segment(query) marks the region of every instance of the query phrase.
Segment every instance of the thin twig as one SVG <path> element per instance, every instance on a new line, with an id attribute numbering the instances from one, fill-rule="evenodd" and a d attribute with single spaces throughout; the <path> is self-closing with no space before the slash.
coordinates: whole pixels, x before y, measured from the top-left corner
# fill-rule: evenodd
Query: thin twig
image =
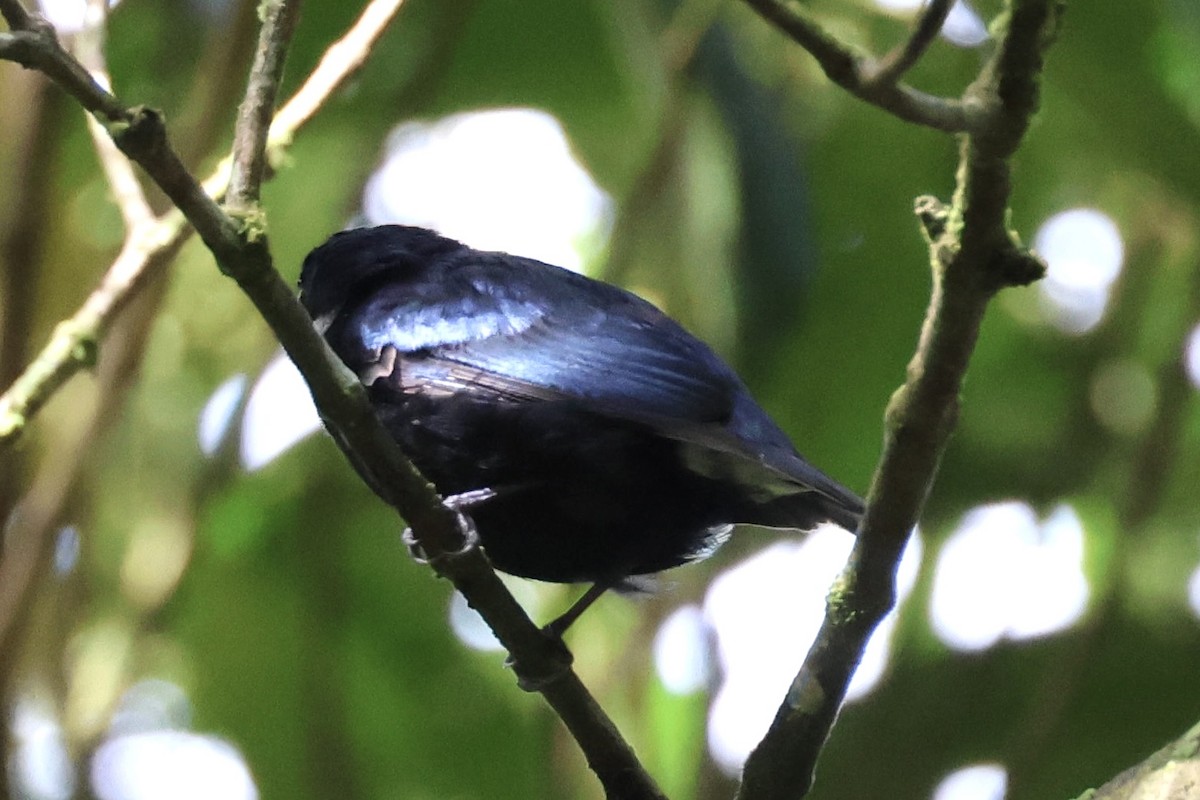
<path id="1" fill-rule="evenodd" d="M 962 100 L 927 94 L 897 81 L 880 81 L 876 75 L 872 59 L 857 52 L 821 27 L 809 13 L 794 5 L 786 5 L 780 0 L 745 0 L 754 10 L 789 36 L 813 56 L 829 79 L 855 96 L 906 121 L 953 133 L 969 131 L 973 125 L 972 108 Z"/>
<path id="2" fill-rule="evenodd" d="M 105 130 L 93 116 L 88 115 L 87 119 L 89 131 L 102 167 L 125 224 L 127 236 L 139 226 L 153 222 L 154 216 L 131 164 L 117 148 Z M 106 37 L 108 0 L 88 0 L 82 31 L 74 37 L 72 51 L 98 84 L 111 92 L 111 80 L 108 72 L 104 50 Z"/>
<path id="3" fill-rule="evenodd" d="M 884 448 L 868 498 L 868 507 L 850 559 L 829 595 L 825 620 L 768 733 L 747 760 L 739 799 L 801 798 L 809 789 L 817 760 L 871 634 L 895 602 L 895 571 L 911 530 L 918 519 L 957 416 L 959 392 L 988 303 L 1001 287 L 1028 284 L 1044 275 L 1044 265 L 1020 246 L 1006 223 L 1011 184 L 1010 157 L 1020 143 L 1038 106 L 1044 53 L 1058 25 L 1060 8 L 1054 0 L 1009 0 L 1006 31 L 996 51 L 967 92 L 991 110 L 979 132 L 963 137 L 954 203 L 948 209 L 931 198 L 921 198 L 917 210 L 929 242 L 934 285 L 927 314 L 905 384 L 895 393 L 887 409 Z"/>
<path id="4" fill-rule="evenodd" d="M 23 23 L 8 15 L 7 9 L 12 6 L 21 7 L 13 0 L 0 0 L 11 29 L 9 33 L 0 33 L 0 59 L 13 61 L 25 67 L 40 71 L 75 98 L 86 110 L 110 123 L 129 122 L 129 112 L 113 95 L 95 81 L 83 66 L 73 58 L 63 58 L 64 53 L 53 27 L 41 17 L 25 14 Z"/>
<path id="5" fill-rule="evenodd" d="M 118 313 L 127 305 L 141 287 L 169 263 L 190 232 L 181 213 L 172 212 L 150 224 L 138 226 L 127 239 L 120 253 L 97 287 L 74 315 L 58 324 L 48 344 L 0 399 L 0 443 L 8 443 L 23 430 L 28 421 L 70 377 L 84 367 L 96 364 L 99 343 Z"/>
<path id="6" fill-rule="evenodd" d="M 907 41 L 893 50 L 876 65 L 874 71 L 868 78 L 868 82 L 894 84 L 909 70 L 915 66 L 941 30 L 955 0 L 929 0 L 918 17 L 911 34 Z"/>
<path id="7" fill-rule="evenodd" d="M 77 313 L 59 325 L 52 339 L 0 399 L 0 449 L 11 444 L 54 393 L 73 375 L 94 362 L 97 347 L 113 320 L 147 281 L 167 264 L 192 231 L 179 212 L 173 211 L 142 227 L 135 238 L 127 242 L 101 282 Z M 362 66 L 378 38 L 399 9 L 402 0 L 374 0 L 345 35 L 328 48 L 317 67 L 273 121 L 268 139 L 268 158 L 279 161 L 297 133 Z M 204 183 L 204 191 L 218 201 L 222 199 L 229 181 L 231 159 L 227 157 Z"/>
<path id="8" fill-rule="evenodd" d="M 346 81 L 348 77 L 358 71 L 391 20 L 399 10 L 404 0 L 374 0 L 364 10 L 355 24 L 343 37 L 327 48 L 321 60 L 304 84 L 277 114 L 271 128 L 269 142 L 288 145 L 292 134 L 306 123 Z"/>
<path id="9" fill-rule="evenodd" d="M 234 136 L 231 179 L 226 202 L 231 208 L 244 211 L 257 204 L 267 163 L 266 146 L 287 51 L 294 29 L 299 7 L 299 0 L 272 0 L 259 7 L 263 22 L 247 89 L 239 110 Z"/>
<path id="10" fill-rule="evenodd" d="M 77 487 L 86 460 L 82 456 L 111 424 L 126 395 L 152 325 L 153 315 L 125 315 L 117 321 L 118 332 L 98 370 L 95 400 L 72 411 L 78 418 L 56 445 L 48 449 L 6 530 L 4 554 L 0 561 L 0 674 L 9 677 L 12 663 L 20 657 L 19 642 L 35 617 L 31 610 L 36 594 L 49 571 L 55 535 L 73 498 L 78 498 Z M 159 303 L 154 290 L 140 293 L 137 299 L 152 307 Z M 166 283 L 158 280 L 156 289 L 161 295 Z"/>
<path id="11" fill-rule="evenodd" d="M 143 226 L 154 224 L 156 221 L 142 188 L 128 160 L 116 147 L 103 128 L 92 116 L 87 121 L 89 132 L 114 199 L 122 216 L 127 231 L 131 231 Z"/>

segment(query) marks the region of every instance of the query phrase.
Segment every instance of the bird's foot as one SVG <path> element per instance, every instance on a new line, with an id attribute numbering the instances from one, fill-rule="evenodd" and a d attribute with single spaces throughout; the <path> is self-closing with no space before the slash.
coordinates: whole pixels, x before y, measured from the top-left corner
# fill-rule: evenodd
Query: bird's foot
<path id="1" fill-rule="evenodd" d="M 458 550 L 440 553 L 431 557 L 419 541 L 410 527 L 406 527 L 401 535 L 401 539 L 413 560 L 422 565 L 430 565 L 437 561 L 461 556 L 479 547 L 480 540 L 476 527 L 465 511 L 497 495 L 494 490 L 486 488 L 443 497 L 443 504 L 456 515 L 460 531 L 463 537 L 463 544 Z"/>
<path id="2" fill-rule="evenodd" d="M 424 547 L 419 541 L 411 528 L 405 528 L 401 535 L 401 539 L 413 560 L 422 566 L 431 565 L 436 567 L 437 563 L 461 557 L 478 548 L 480 544 L 480 539 L 474 525 L 465 514 L 459 513 L 459 525 L 463 538 L 463 545 L 456 550 L 443 552 L 432 555 L 428 554 Z"/>
<path id="3" fill-rule="evenodd" d="M 495 497 L 500 493 L 496 489 L 482 488 L 444 497 L 442 503 L 455 512 L 462 513 Z"/>
<path id="4" fill-rule="evenodd" d="M 430 560 L 423 547 L 417 539 L 411 527 L 406 527 L 401 534 L 401 540 L 412 559 L 418 564 L 422 566 L 426 566 L 430 564 Z"/>

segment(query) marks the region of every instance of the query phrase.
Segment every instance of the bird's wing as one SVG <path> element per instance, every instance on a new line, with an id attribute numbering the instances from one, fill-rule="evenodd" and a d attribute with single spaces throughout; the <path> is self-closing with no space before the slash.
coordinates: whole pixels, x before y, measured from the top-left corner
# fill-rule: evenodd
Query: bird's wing
<path id="1" fill-rule="evenodd" d="M 709 349 L 651 307 L 626 295 L 602 295 L 596 303 L 565 302 L 559 297 L 542 299 L 529 291 L 506 291 L 490 285 L 486 292 L 422 299 L 418 305 L 411 296 L 384 288 L 355 311 L 344 330 L 361 359 L 374 359 L 388 345 L 399 353 L 398 368 L 388 380 L 399 391 L 440 393 L 473 392 L 503 400 L 570 401 L 607 416 L 638 421 L 659 418 L 691 423 L 723 423 L 729 419 L 740 383 Z"/>
<path id="2" fill-rule="evenodd" d="M 465 392 L 502 401 L 569 402 L 603 416 L 639 423 L 684 444 L 683 454 L 698 471 L 760 489 L 763 501 L 800 491 L 816 491 L 843 507 L 861 506 L 860 501 L 799 456 L 787 437 L 752 399 L 736 375 L 710 349 L 648 303 L 614 287 L 588 282 L 585 291 L 561 285 L 567 280 L 585 280 L 565 272 L 544 273 L 546 266 L 536 263 L 529 272 L 497 278 L 478 272 L 467 282 L 426 284 L 417 298 L 411 288 L 385 284 L 351 314 L 343 328 L 350 339 L 338 352 L 357 351 L 363 363 L 349 365 L 359 370 L 390 346 L 397 351 L 396 367 L 378 378 L 400 393 L 448 396 Z"/>

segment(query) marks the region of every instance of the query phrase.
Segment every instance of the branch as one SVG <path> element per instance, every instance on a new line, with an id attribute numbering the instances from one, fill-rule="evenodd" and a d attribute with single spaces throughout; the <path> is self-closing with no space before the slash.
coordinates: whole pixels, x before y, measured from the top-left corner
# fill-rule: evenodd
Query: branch
<path id="1" fill-rule="evenodd" d="M 1085 792 L 1078 800 L 1154 800 L 1162 797 L 1171 800 L 1200 800 L 1200 723 L 1175 740 L 1140 763 L 1117 776 L 1098 789 Z"/>
<path id="2" fill-rule="evenodd" d="M 1148 528 L 1153 522 L 1179 465 L 1182 445 L 1188 440 L 1186 432 L 1195 406 L 1195 389 L 1188 374 L 1187 349 L 1180 347 L 1156 369 L 1154 385 L 1155 406 L 1153 416 L 1132 452 L 1121 495 L 1115 502 L 1116 528 L 1123 534 L 1115 539 L 1107 559 L 1111 565 L 1103 578 L 1091 581 L 1088 616 L 1055 661 L 1055 668 L 1045 674 L 1031 697 L 1030 713 L 1006 759 L 1008 771 L 1008 797 L 1026 796 L 1024 782 L 1055 749 L 1052 745 L 1062 736 L 1063 718 L 1074 703 L 1112 624 L 1127 600 L 1127 583 L 1120 566 L 1129 563 L 1131 552 L 1142 546 Z M 1200 260 L 1192 264 L 1184 302 L 1167 312 L 1143 300 L 1141 311 L 1168 323 L 1172 342 L 1185 342 L 1200 313 Z M 1139 296 L 1129 285 L 1122 293 L 1123 298 Z M 1120 326 L 1115 308 L 1108 325 Z M 1131 279 L 1137 270 L 1132 263 L 1125 268 Z"/>
<path id="3" fill-rule="evenodd" d="M 1044 275 L 1044 265 L 1019 245 L 1006 223 L 1011 177 L 1008 159 L 1017 148 L 1038 105 L 1044 51 L 1057 28 L 1061 7 L 1053 0 L 1010 0 L 998 49 L 968 92 L 988 113 L 979 131 L 963 138 L 954 201 L 948 209 L 932 198 L 919 198 L 917 208 L 930 248 L 934 287 L 916 352 L 908 366 L 906 383 L 893 395 L 886 413 L 884 450 L 872 482 L 866 514 L 849 561 L 829 595 L 824 622 L 769 731 L 746 762 L 740 799 L 803 797 L 811 784 L 815 764 L 870 635 L 895 602 L 895 570 L 911 530 L 918 519 L 957 416 L 959 392 L 988 302 L 1001 287 L 1030 284 Z"/>
<path id="4" fill-rule="evenodd" d="M 295 0 L 271 0 L 260 7 L 263 24 L 246 94 L 240 107 L 234 137 L 232 158 L 233 166 L 226 205 L 239 211 L 247 211 L 258 202 L 261 184 L 266 170 L 266 144 L 286 55 L 298 14 L 299 2 Z"/>
<path id="5" fill-rule="evenodd" d="M 899 53 L 888 57 L 878 66 L 873 59 L 860 54 L 825 30 L 801 7 L 784 5 L 781 0 L 745 0 L 754 10 L 789 36 L 815 58 L 828 78 L 855 96 L 904 120 L 947 132 L 964 132 L 974 127 L 968 105 L 961 100 L 924 93 L 898 81 L 904 72 L 914 65 L 940 27 L 949 6 L 947 0 L 932 0 L 930 7 L 920 18 L 915 31 Z"/>
<path id="6" fill-rule="evenodd" d="M 345 83 L 347 79 L 361 68 L 375 44 L 399 9 L 404 0 L 373 0 L 364 10 L 355 24 L 345 35 L 327 49 L 318 65 L 301 88 L 279 112 L 271 126 L 268 144 L 290 145 L 291 136 L 298 130 L 323 106 L 327 99 Z"/>
<path id="7" fill-rule="evenodd" d="M 955 0 L 930 0 L 919 16 L 909 39 L 882 59 L 876 66 L 871 81 L 881 83 L 895 83 L 909 70 L 914 67 L 941 30 Z"/>
<path id="8" fill-rule="evenodd" d="M 362 385 L 329 348 L 286 283 L 274 268 L 261 231 L 225 213 L 189 174 L 170 145 L 160 114 L 144 107 L 126 108 L 97 86 L 53 38 L 16 30 L 0 41 L 0 56 L 11 57 L 12 49 L 5 42 L 20 41 L 33 51 L 18 49 L 18 56 L 31 56 L 33 66 L 50 65 L 47 75 L 67 82 L 66 89 L 105 109 L 106 127 L 121 150 L 143 168 L 187 218 L 211 250 L 222 272 L 236 281 L 273 330 L 307 382 L 327 428 L 347 455 L 381 487 L 387 500 L 410 524 L 436 572 L 449 579 L 483 617 L 512 656 L 514 669 L 525 682 L 541 693 L 564 721 L 611 798 L 658 798 L 662 796 L 598 704 L 571 670 L 560 642 L 538 630 L 505 588 L 476 545 L 468 521 L 443 505 L 434 488 L 413 467 L 376 417 Z M 14 0 L 0 0 L 0 12 L 8 9 Z M 10 26 L 17 28 L 17 18 L 8 16 Z"/>
<path id="9" fill-rule="evenodd" d="M 0 59 L 10 60 L 43 73 L 77 100 L 87 111 L 109 123 L 127 122 L 130 112 L 103 87 L 99 85 L 79 62 L 67 56 L 58 40 L 53 26 L 40 17 L 28 15 L 22 8 L 19 15 L 10 15 L 10 9 L 22 7 L 14 0 L 0 0 L 0 7 L 11 28 L 10 32 L 0 34 Z"/>
<path id="10" fill-rule="evenodd" d="M 88 127 L 102 167 L 125 224 L 127 233 L 141 225 L 153 222 L 153 214 L 130 163 L 119 151 L 94 117 L 88 116 Z M 104 52 L 107 22 L 108 0 L 87 0 L 84 29 L 74 38 L 73 52 L 98 85 L 110 90 L 111 84 Z"/>
<path id="11" fill-rule="evenodd" d="M 0 450 L 13 443 L 30 421 L 71 376 L 94 363 L 98 346 L 115 318 L 148 281 L 168 264 L 192 232 L 182 214 L 174 210 L 140 227 L 125 243 L 119 255 L 93 293 L 73 316 L 59 325 L 50 341 L 0 399 Z M 297 133 L 360 68 L 401 5 L 402 0 L 373 0 L 344 37 L 330 46 L 309 78 L 273 120 L 268 138 L 267 155 L 270 162 L 279 161 Z M 204 191 L 215 200 L 222 200 L 230 179 L 231 159 L 227 157 L 204 183 Z M 11 5 L 13 0 L 0 0 L 3 5 Z"/>
<path id="12" fill-rule="evenodd" d="M 46 24 L 44 20 L 40 20 L 35 16 L 28 13 L 19 0 L 0 0 L 0 14 L 9 24 L 13 30 L 32 28 L 39 23 Z"/>

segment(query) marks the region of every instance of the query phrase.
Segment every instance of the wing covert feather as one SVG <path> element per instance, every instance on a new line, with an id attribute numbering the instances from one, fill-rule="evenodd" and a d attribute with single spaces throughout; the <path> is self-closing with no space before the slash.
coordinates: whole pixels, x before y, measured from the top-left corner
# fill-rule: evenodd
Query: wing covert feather
<path id="1" fill-rule="evenodd" d="M 415 375 L 437 380 L 442 387 L 451 388 L 456 376 L 474 376 L 463 388 L 496 392 L 498 396 L 573 400 L 615 417 L 674 416 L 694 422 L 724 422 L 731 413 L 740 382 L 711 351 L 651 305 L 618 290 L 590 295 L 591 303 L 581 303 L 574 293 L 563 293 L 559 284 L 569 273 L 544 276 L 547 265 L 529 261 L 529 269 L 507 269 L 503 276 L 474 277 L 468 284 L 442 285 L 438 295 L 416 297 L 403 285 L 385 285 L 357 307 L 344 329 L 365 360 L 375 357 L 384 346 L 394 346 Z"/>

